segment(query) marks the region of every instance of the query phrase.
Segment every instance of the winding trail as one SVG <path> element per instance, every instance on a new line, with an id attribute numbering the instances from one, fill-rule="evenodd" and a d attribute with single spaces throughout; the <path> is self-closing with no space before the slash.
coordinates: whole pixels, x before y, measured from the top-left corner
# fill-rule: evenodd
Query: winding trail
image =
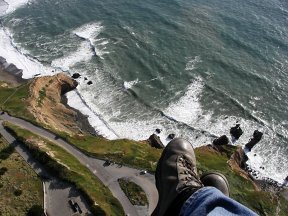
<path id="1" fill-rule="evenodd" d="M 103 166 L 105 161 L 93 158 L 86 155 L 56 135 L 42 128 L 36 126 L 24 120 L 10 116 L 5 113 L 0 115 L 0 119 L 9 122 L 32 132 L 35 134 L 47 139 L 63 148 L 72 155 L 79 160 L 79 162 L 86 166 L 91 172 L 101 180 L 103 184 L 109 188 L 115 198 L 117 198 L 121 204 L 126 214 L 137 216 L 142 216 L 142 212 L 139 214 L 136 209 L 131 203 L 120 187 L 117 180 L 122 177 L 129 178 L 133 182 L 140 186 L 143 189 L 147 196 L 149 204 L 147 215 L 151 215 L 152 212 L 156 206 L 158 199 L 158 193 L 155 184 L 154 176 L 150 174 L 140 175 L 139 170 L 123 166 L 121 168 L 114 166 Z"/>

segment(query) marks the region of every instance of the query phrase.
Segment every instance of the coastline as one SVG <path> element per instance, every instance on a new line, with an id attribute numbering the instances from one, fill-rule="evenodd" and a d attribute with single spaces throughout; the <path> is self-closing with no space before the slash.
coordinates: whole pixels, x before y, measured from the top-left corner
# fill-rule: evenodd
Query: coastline
<path id="1" fill-rule="evenodd" d="M 22 70 L 18 69 L 14 64 L 8 64 L 4 58 L 0 56 L 0 81 L 4 81 L 5 82 L 10 86 L 12 87 L 16 87 L 22 85 L 33 79 L 23 79 L 22 76 Z M 68 109 L 73 110 L 76 114 L 76 122 L 75 122 L 81 130 L 88 133 L 93 135 L 100 136 L 96 131 L 91 125 L 88 120 L 88 116 L 87 116 L 83 114 L 78 110 L 68 105 L 68 100 L 66 95 L 65 94 L 61 96 L 61 100 L 60 103 L 61 103 Z"/>
<path id="2" fill-rule="evenodd" d="M 21 84 L 25 84 L 30 79 L 23 79 L 22 76 L 22 70 L 19 70 L 14 64 L 10 64 L 6 62 L 6 60 L 2 57 L 0 55 L 0 80 L 2 80 L 8 83 L 13 87 L 21 85 Z"/>

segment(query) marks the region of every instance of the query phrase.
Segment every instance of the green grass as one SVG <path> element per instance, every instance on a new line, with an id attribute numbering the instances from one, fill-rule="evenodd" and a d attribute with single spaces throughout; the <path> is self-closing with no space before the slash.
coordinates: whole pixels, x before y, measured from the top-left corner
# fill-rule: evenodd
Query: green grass
<path id="1" fill-rule="evenodd" d="M 43 205 L 43 188 L 42 183 L 37 175 L 31 167 L 26 163 L 22 157 L 1 138 L 0 139 L 0 168 L 4 168 L 7 170 L 4 174 L 0 176 L 0 215 L 25 215 L 33 205 Z"/>
<path id="2" fill-rule="evenodd" d="M 62 179 L 74 184 L 79 189 L 86 195 L 92 205 L 93 203 L 97 203 L 105 213 L 105 215 L 114 215 L 116 216 L 125 214 L 118 200 L 114 198 L 109 189 L 102 184 L 102 182 L 75 158 L 63 149 L 55 144 L 26 130 L 11 124 L 5 122 L 5 127 L 17 137 L 21 142 L 25 144 L 37 159 L 51 172 Z M 34 144 L 38 142 L 27 142 L 28 139 L 44 141 L 45 145 L 40 147 Z M 51 152 L 53 153 L 53 157 L 46 153 Z"/>
<path id="3" fill-rule="evenodd" d="M 157 149 L 152 147 L 146 142 L 142 142 L 125 139 L 113 140 L 108 140 L 102 137 L 98 137 L 86 134 L 88 135 L 82 136 L 76 136 L 72 137 L 66 136 L 67 141 L 87 154 L 103 159 L 109 158 L 115 162 L 137 168 L 146 169 L 151 172 L 155 171 L 157 164 L 157 162 L 160 157 L 162 150 Z"/>
<path id="4" fill-rule="evenodd" d="M 11 115 L 21 118 L 25 119 L 34 123 L 36 122 L 35 119 L 32 114 L 29 113 L 27 109 L 28 105 L 27 100 L 29 97 L 29 86 L 30 82 L 29 82 L 25 84 L 14 88 L 0 87 L 0 93 L 1 91 L 0 98 L 0 109 L 7 112 Z"/>
<path id="5" fill-rule="evenodd" d="M 119 184 L 121 188 L 128 198 L 133 205 L 144 206 L 148 206 L 148 201 L 145 192 L 142 190 L 143 189 L 133 182 L 129 181 L 129 179 L 123 178 L 122 179 L 118 179 Z"/>
<path id="6" fill-rule="evenodd" d="M 207 150 L 207 147 L 194 149 L 196 154 L 198 171 L 200 174 L 206 172 L 213 171 L 217 171 L 225 175 L 229 183 L 230 187 L 230 197 L 231 197 L 256 212 L 260 215 L 276 215 L 276 211 L 278 202 L 281 202 L 281 210 L 278 215 L 287 215 L 287 202 L 283 198 L 279 199 L 277 195 L 267 192 L 261 191 L 256 191 L 253 185 L 252 180 L 248 180 L 243 177 L 237 172 L 232 170 L 227 162 L 237 147 L 231 146 L 227 146 L 223 149 L 227 152 L 221 154 L 212 150 Z"/>
<path id="7" fill-rule="evenodd" d="M 39 92 L 39 97 L 37 102 L 38 104 L 38 106 L 42 106 L 43 101 L 46 96 L 46 89 L 43 87 Z"/>

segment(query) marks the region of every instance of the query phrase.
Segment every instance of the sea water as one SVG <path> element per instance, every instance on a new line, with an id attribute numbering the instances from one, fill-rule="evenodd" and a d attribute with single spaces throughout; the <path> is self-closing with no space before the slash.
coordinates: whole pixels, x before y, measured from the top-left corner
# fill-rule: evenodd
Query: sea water
<path id="1" fill-rule="evenodd" d="M 89 116 L 88 120 L 98 133 L 110 139 L 127 138 L 138 140 L 147 139 L 157 128 L 162 129 L 160 136 L 165 145 L 170 140 L 166 137 L 171 133 L 189 140 L 195 147 L 211 143 L 215 137 L 225 134 L 229 136 L 229 129 L 237 123 L 241 124 L 244 133 L 234 145 L 247 143 L 256 129 L 264 133 L 263 140 L 248 153 L 249 159 L 248 164 L 257 171 L 259 177 L 270 177 L 282 184 L 288 173 L 288 94 L 288 66 L 288 3 L 283 0 L 245 0 L 241 1 L 231 0 L 164 0 L 160 1 L 96 0 L 6 0 L 0 2 L 1 23 L 0 34 L 0 55 L 23 70 L 23 78 L 31 78 L 37 74 L 48 75 L 60 72 L 81 74 L 78 89 L 67 94 L 69 104 Z M 88 85 L 87 81 L 92 81 L 93 85 Z M 264 170 L 259 168 L 264 165 Z"/>

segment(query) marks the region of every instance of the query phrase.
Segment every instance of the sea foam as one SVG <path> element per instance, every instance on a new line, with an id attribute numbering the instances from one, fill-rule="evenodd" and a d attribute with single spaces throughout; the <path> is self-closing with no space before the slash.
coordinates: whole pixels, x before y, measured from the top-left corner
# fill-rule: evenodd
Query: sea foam
<path id="1" fill-rule="evenodd" d="M 4 0 L 8 5 L 8 7 L 6 11 L 5 10 L 5 14 L 8 14 L 14 12 L 16 9 L 25 5 L 32 0 Z"/>
<path id="2" fill-rule="evenodd" d="M 55 70 L 51 67 L 42 65 L 41 63 L 34 59 L 28 56 L 21 52 L 21 48 L 20 50 L 15 44 L 12 39 L 13 38 L 11 33 L 6 29 L 0 28 L 0 56 L 4 57 L 8 63 L 12 63 L 16 65 L 17 67 L 18 68 L 23 70 L 23 78 L 26 79 L 31 78 L 36 75 L 38 74 L 45 75 L 49 75 L 53 74 L 52 70 Z"/>

